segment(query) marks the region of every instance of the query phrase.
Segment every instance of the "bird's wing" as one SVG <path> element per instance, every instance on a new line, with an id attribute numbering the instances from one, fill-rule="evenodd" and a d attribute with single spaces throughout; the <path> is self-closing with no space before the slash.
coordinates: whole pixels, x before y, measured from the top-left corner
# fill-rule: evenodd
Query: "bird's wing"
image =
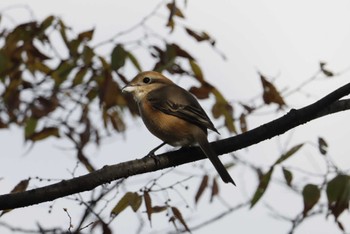
<path id="1" fill-rule="evenodd" d="M 185 90 L 179 87 L 174 85 L 161 88 L 153 91 L 148 94 L 147 99 L 150 103 L 152 107 L 166 114 L 172 115 L 178 117 L 194 124 L 206 131 L 206 129 L 210 129 L 216 132 L 218 132 L 209 118 L 196 99 L 189 93 Z"/>

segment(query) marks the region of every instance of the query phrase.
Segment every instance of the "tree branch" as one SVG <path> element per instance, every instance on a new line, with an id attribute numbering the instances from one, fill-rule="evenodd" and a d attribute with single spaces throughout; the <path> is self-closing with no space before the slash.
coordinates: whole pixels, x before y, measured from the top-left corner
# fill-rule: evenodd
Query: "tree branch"
<path id="1" fill-rule="evenodd" d="M 189 147 L 159 155 L 159 162 L 156 164 L 153 158 L 138 159 L 104 167 L 94 172 L 68 180 L 64 180 L 58 183 L 39 188 L 17 193 L 0 195 L 0 210 L 10 209 L 28 206 L 52 200 L 85 191 L 89 191 L 100 185 L 119 179 L 180 165 L 206 158 L 199 148 L 195 147 Z M 212 143 L 213 148 L 219 155 L 235 151 L 284 133 L 289 130 L 295 127 L 317 118 L 334 113 L 350 109 L 350 99 L 338 100 L 350 93 L 350 82 L 316 102 L 303 108 L 297 110 L 293 109 L 283 116 L 266 124 L 239 135 L 220 140 Z"/>

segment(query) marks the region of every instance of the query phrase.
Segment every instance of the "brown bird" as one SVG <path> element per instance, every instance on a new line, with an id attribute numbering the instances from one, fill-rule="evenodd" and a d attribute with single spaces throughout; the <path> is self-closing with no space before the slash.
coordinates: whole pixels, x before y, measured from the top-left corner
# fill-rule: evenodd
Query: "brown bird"
<path id="1" fill-rule="evenodd" d="M 156 150 L 166 144 L 174 146 L 189 146 L 197 143 L 205 154 L 210 160 L 225 183 L 231 183 L 235 185 L 235 183 L 224 166 L 221 162 L 216 154 L 211 147 L 207 139 L 207 129 L 210 129 L 218 133 L 218 132 L 209 118 L 194 96 L 190 93 L 173 82 L 158 72 L 149 71 L 139 73 L 128 85 L 123 88 L 123 92 L 128 92 L 132 93 L 134 99 L 137 103 L 141 117 L 148 130 L 157 137 L 161 139 L 164 143 L 152 150 L 148 155 L 153 155 Z"/>

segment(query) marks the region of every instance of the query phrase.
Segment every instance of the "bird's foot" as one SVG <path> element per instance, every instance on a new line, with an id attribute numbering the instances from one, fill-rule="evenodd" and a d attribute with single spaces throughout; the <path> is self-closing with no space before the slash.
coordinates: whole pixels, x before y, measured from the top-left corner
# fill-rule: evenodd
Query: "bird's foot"
<path id="1" fill-rule="evenodd" d="M 150 157 L 153 158 L 157 166 L 160 165 L 160 158 L 157 154 L 156 156 L 153 149 L 152 151 L 151 151 L 145 156 L 142 158 L 146 158 Z"/>

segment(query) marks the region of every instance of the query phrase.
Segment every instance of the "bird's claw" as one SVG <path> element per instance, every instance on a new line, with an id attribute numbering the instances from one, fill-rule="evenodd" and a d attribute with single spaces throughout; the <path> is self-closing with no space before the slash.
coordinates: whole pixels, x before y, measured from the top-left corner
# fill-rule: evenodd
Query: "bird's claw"
<path id="1" fill-rule="evenodd" d="M 145 156 L 142 158 L 146 158 L 150 157 L 153 158 L 157 166 L 160 165 L 160 157 L 157 155 L 155 155 L 153 150 L 151 151 Z"/>

